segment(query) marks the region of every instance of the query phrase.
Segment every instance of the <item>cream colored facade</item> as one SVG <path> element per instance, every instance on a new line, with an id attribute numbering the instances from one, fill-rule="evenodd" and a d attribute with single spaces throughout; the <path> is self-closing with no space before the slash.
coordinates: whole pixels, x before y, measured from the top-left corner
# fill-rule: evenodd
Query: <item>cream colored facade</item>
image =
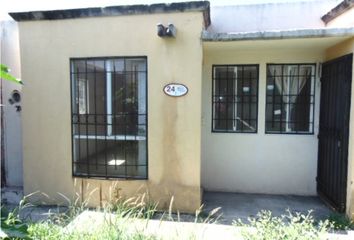
<path id="1" fill-rule="evenodd" d="M 354 52 L 354 38 L 347 35 L 314 37 L 310 33 L 305 37 L 295 36 L 264 39 L 246 39 L 206 41 L 201 34 L 205 25 L 204 11 L 194 11 L 77 18 L 73 19 L 19 21 L 22 77 L 27 80 L 23 93 L 24 188 L 25 194 L 40 192 L 32 196 L 33 200 L 48 204 L 59 203 L 67 204 L 67 198 L 71 201 L 77 198 L 88 201 L 91 206 L 100 206 L 118 196 L 129 197 L 139 194 L 146 194 L 151 201 L 158 202 L 161 209 L 167 209 L 172 199 L 175 211 L 193 212 L 202 202 L 202 190 L 275 194 L 317 195 L 316 185 L 318 147 L 320 88 L 320 67 L 323 62 Z M 103 57 L 123 57 L 128 56 L 146 56 L 148 69 L 147 83 L 148 89 L 148 180 L 93 179 L 72 177 L 72 169 L 70 71 L 70 58 Z M 265 134 L 266 68 L 267 63 L 307 63 L 316 64 L 314 119 L 314 134 L 303 135 Z M 238 133 L 213 133 L 211 128 L 212 108 L 212 66 L 218 64 L 257 64 L 259 68 L 258 91 L 258 127 L 256 134 Z M 351 121 L 350 130 L 348 179 L 347 188 L 347 215 L 354 213 L 354 169 L 353 165 L 354 121 Z M 178 98 L 169 97 L 161 91 L 167 83 L 181 83 L 189 88 L 188 94 Z M 177 38 L 161 38 L 156 35 L 156 23 L 173 23 L 177 29 Z M 338 18 L 327 24 L 337 28 L 353 26 Z M 275 26 L 274 19 L 270 19 L 269 27 Z M 354 116 L 354 104 L 351 104 L 351 115 Z M 312 23 L 316 25 L 320 20 L 316 18 Z M 351 11 L 343 16 L 351 16 Z M 295 31 L 290 34 L 303 34 Z"/>
<path id="2" fill-rule="evenodd" d="M 317 38 L 304 39 L 243 41 L 235 42 L 204 42 L 203 81 L 202 140 L 202 187 L 207 190 L 212 191 L 283 194 L 308 195 L 312 196 L 317 195 L 316 187 L 319 121 L 320 83 L 318 71 L 321 63 L 328 61 L 327 53 L 330 48 L 346 40 L 343 38 Z M 315 82 L 314 129 L 314 134 L 308 135 L 265 134 L 266 80 L 266 63 L 312 63 L 317 65 Z M 212 86 L 212 65 L 219 64 L 259 64 L 258 105 L 258 130 L 256 134 L 244 133 L 219 133 L 211 131 L 212 104 L 211 100 Z M 347 51 L 336 51 L 338 57 Z"/>
<path id="3" fill-rule="evenodd" d="M 199 207 L 201 202 L 200 175 L 201 94 L 202 46 L 200 39 L 200 32 L 203 27 L 203 14 L 199 12 L 187 12 L 185 13 L 174 13 L 90 18 L 50 21 L 28 21 L 19 23 L 21 48 L 22 76 L 27 81 L 23 93 L 24 193 L 28 194 L 39 191 L 45 194 L 35 194 L 35 198 L 48 204 L 67 201 L 60 195 L 73 199 L 77 195 L 87 200 L 90 194 L 90 205 L 97 206 L 100 200 L 104 203 L 110 199 L 110 194 L 120 188 L 120 195 L 129 197 L 138 193 L 147 193 L 153 201 L 159 202 L 159 208 L 167 209 L 173 196 L 175 207 L 181 211 L 193 211 Z M 70 80 L 70 57 L 109 57 L 111 56 L 146 56 L 148 68 L 148 180 L 95 180 L 72 177 L 71 115 Z M 172 82 L 184 83 L 189 89 L 189 94 L 180 98 L 175 98 L 165 95 L 162 90 L 165 85 Z M 177 37 L 170 39 L 159 38 L 156 34 L 156 25 L 160 22 L 165 24 L 172 22 L 178 30 Z"/>

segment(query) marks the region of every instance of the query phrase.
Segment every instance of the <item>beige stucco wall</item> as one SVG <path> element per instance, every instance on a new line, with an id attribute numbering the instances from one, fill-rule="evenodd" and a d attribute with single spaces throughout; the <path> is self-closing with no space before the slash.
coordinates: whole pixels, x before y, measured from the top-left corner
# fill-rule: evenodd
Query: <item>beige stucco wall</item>
<path id="1" fill-rule="evenodd" d="M 354 119 L 354 91 L 353 87 L 354 77 L 354 63 L 353 61 L 352 86 L 351 100 L 350 119 L 349 141 L 348 156 L 348 167 L 347 190 L 347 202 L 346 211 L 348 215 L 354 218 Z M 330 60 L 347 54 L 354 53 L 354 38 L 351 38 L 330 48 L 326 52 L 326 60 Z"/>
<path id="2" fill-rule="evenodd" d="M 208 190 L 220 191 L 278 194 L 316 195 L 317 153 L 318 142 L 317 138 L 319 114 L 320 84 L 316 78 L 315 97 L 315 114 L 314 135 L 265 134 L 266 68 L 266 63 L 312 63 L 323 62 L 324 50 L 317 47 L 322 44 L 316 40 L 300 40 L 247 41 L 230 43 L 206 43 L 204 50 L 203 73 L 202 141 L 202 187 Z M 240 133 L 212 133 L 211 126 L 212 106 L 211 102 L 212 84 L 212 64 L 259 64 L 258 133 L 254 134 Z"/>
<path id="3" fill-rule="evenodd" d="M 147 192 L 153 201 L 160 203 L 160 208 L 167 208 L 172 196 L 174 196 L 174 208 L 183 211 L 193 211 L 200 206 L 201 198 L 200 183 L 201 89 L 202 47 L 200 39 L 203 21 L 202 12 L 190 12 L 186 13 L 178 13 L 89 18 L 83 19 L 51 21 L 19 22 L 22 69 L 22 76 L 26 83 L 23 93 L 24 190 L 26 195 L 39 190 L 50 197 L 36 194 L 37 199 L 50 203 L 64 202 L 59 193 L 73 199 L 76 190 L 79 196 L 87 196 L 91 190 L 96 189 L 91 197 L 90 205 L 99 206 L 99 200 L 107 200 L 114 187 L 121 189 L 120 194 L 127 197 L 140 193 Z M 70 90 L 69 57 L 100 57 L 102 56 L 147 56 L 148 66 L 148 180 L 99 180 L 72 178 Z M 165 95 L 162 90 L 164 85 L 171 82 L 184 84 L 189 88 L 189 92 L 185 97 L 175 98 Z M 173 39 L 163 39 L 156 36 L 156 23 L 173 23 L 177 29 L 177 37 Z"/>

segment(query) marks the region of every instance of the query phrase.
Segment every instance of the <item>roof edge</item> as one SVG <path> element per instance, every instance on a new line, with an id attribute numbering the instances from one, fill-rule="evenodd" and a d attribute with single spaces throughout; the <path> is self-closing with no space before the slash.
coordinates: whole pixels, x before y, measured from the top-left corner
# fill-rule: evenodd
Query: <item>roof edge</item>
<path id="1" fill-rule="evenodd" d="M 354 7 L 354 0 L 343 0 L 342 2 L 337 5 L 337 6 L 332 9 L 327 13 L 321 17 L 321 20 L 326 24 L 334 19 L 348 10 L 353 7 Z"/>
<path id="2" fill-rule="evenodd" d="M 273 40 L 288 39 L 311 38 L 336 37 L 347 36 L 354 36 L 354 28 L 323 28 L 319 29 L 299 29 L 280 31 L 273 31 L 251 32 L 227 33 L 213 33 L 206 31 L 202 31 L 202 40 L 205 42 L 236 41 L 255 40 Z"/>
<path id="3" fill-rule="evenodd" d="M 210 1 L 190 1 L 188 2 L 181 2 L 165 4 L 163 3 L 147 5 L 142 4 L 138 5 L 127 5 L 115 6 L 88 8 L 68 9 L 56 10 L 40 11 L 18 12 L 12 12 L 8 14 L 17 22 L 26 21 L 53 20 L 71 19 L 92 17 L 113 16 L 133 15 L 146 14 L 162 13 L 185 12 L 201 11 L 203 14 L 205 28 L 210 25 Z"/>

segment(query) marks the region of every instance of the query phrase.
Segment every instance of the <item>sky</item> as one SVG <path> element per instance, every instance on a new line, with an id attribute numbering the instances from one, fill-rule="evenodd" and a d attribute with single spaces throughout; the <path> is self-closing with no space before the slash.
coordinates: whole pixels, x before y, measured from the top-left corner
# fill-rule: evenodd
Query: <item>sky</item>
<path id="1" fill-rule="evenodd" d="M 10 12 L 28 11 L 43 10 L 66 9 L 72 8 L 95 7 L 100 7 L 118 5 L 144 4 L 178 2 L 189 1 L 192 0 L 0 0 L 0 20 L 11 20 L 7 13 Z M 308 1 L 317 1 L 315 0 L 209 0 L 212 6 L 223 5 L 249 4 L 266 3 L 278 3 L 285 2 Z M 340 2 L 342 0 L 321 0 L 326 1 Z"/>

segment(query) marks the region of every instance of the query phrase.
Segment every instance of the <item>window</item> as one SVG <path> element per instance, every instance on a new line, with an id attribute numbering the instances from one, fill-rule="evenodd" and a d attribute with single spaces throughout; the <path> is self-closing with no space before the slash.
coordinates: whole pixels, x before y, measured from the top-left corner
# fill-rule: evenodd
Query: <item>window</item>
<path id="1" fill-rule="evenodd" d="M 293 133 L 312 134 L 313 132 L 314 121 L 315 79 L 315 64 L 267 64 L 266 107 L 266 133 Z"/>
<path id="2" fill-rule="evenodd" d="M 78 90 L 77 91 L 78 96 L 77 101 L 79 112 L 79 114 L 86 114 L 87 110 L 89 107 L 89 102 L 86 102 L 87 98 L 86 97 L 86 93 L 87 93 L 90 91 L 88 90 L 89 84 L 86 84 L 86 79 L 77 79 L 78 82 L 77 83 Z"/>
<path id="3" fill-rule="evenodd" d="M 146 58 L 90 58 L 86 59 L 71 59 L 72 99 L 72 130 L 73 152 L 73 175 L 85 177 L 122 178 L 147 179 L 147 174 L 147 67 Z"/>
<path id="4" fill-rule="evenodd" d="M 238 132 L 257 133 L 258 90 L 258 65 L 219 65 L 213 67 L 212 112 L 212 130 L 215 132 Z"/>

